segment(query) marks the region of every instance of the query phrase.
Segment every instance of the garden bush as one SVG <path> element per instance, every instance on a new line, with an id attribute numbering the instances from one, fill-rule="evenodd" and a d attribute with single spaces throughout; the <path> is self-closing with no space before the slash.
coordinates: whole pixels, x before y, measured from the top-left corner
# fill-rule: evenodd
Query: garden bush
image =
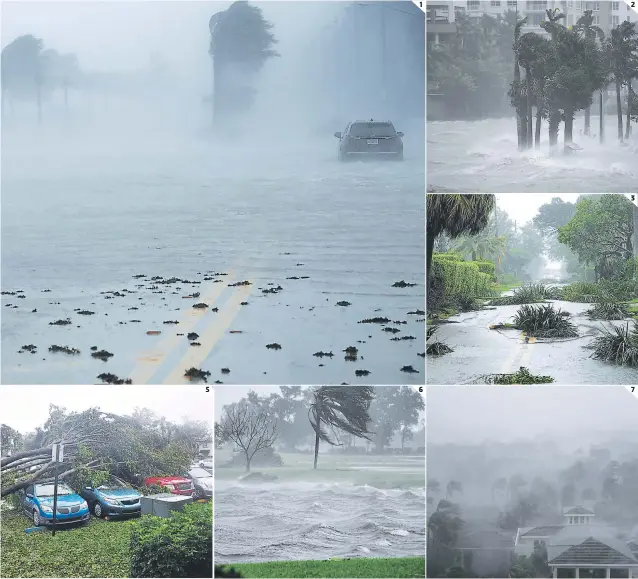
<path id="1" fill-rule="evenodd" d="M 551 338 L 568 338 L 578 336 L 577 328 L 567 319 L 571 314 L 554 308 L 552 304 L 545 304 L 541 305 L 523 305 L 518 309 L 514 319 L 514 323 L 515 327 L 523 331 L 530 337 Z"/>
<path id="2" fill-rule="evenodd" d="M 493 282 L 497 281 L 496 280 L 496 267 L 494 263 L 487 261 L 475 261 L 478 267 L 480 272 L 483 273 L 488 274 Z"/>
<path id="3" fill-rule="evenodd" d="M 170 517 L 166 518 L 151 515 L 143 517 L 131 535 L 131 577 L 153 577 L 157 578 L 170 577 L 176 578 L 183 577 L 200 578 L 213 576 L 212 555 L 212 502 L 185 505 L 184 510 L 172 513 Z"/>
<path id="4" fill-rule="evenodd" d="M 557 288 L 540 283 L 533 283 L 524 285 L 514 290 L 511 295 L 498 297 L 491 300 L 491 305 L 518 305 L 542 302 L 549 299 L 559 299 L 560 293 Z"/>
<path id="5" fill-rule="evenodd" d="M 614 363 L 620 365 L 626 365 L 632 367 L 638 367 L 638 319 L 633 322 L 633 329 L 630 330 L 630 324 L 628 323 L 621 327 L 613 326 L 610 329 L 604 328 L 601 335 L 596 338 L 587 346 L 594 350 L 591 356 L 593 358 Z"/>
<path id="6" fill-rule="evenodd" d="M 460 296 L 476 297 L 489 295 L 490 291 L 491 276 L 487 273 L 481 272 L 477 263 L 453 259 L 439 255 L 434 255 L 432 263 L 433 273 L 438 273 L 442 279 L 443 283 L 443 292 L 445 297 Z"/>

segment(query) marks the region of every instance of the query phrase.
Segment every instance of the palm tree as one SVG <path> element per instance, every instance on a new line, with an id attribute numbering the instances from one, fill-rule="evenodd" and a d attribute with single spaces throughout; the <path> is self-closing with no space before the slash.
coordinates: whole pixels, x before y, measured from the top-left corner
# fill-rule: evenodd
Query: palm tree
<path id="1" fill-rule="evenodd" d="M 504 236 L 496 237 L 490 236 L 484 231 L 474 236 L 464 236 L 459 238 L 453 247 L 453 250 L 466 255 L 471 255 L 473 261 L 480 260 L 489 260 L 494 259 L 499 262 L 506 255 L 506 239 Z"/>
<path id="2" fill-rule="evenodd" d="M 514 30 L 514 42 L 513 46 L 515 61 L 514 76 L 514 80 L 510 91 L 510 95 L 514 101 L 517 112 L 518 143 L 519 151 L 527 147 L 527 126 L 521 108 L 521 77 L 520 72 L 519 57 L 517 49 L 519 42 L 521 30 L 527 21 L 527 17 L 517 20 Z"/>
<path id="3" fill-rule="evenodd" d="M 544 85 L 546 72 L 545 57 L 550 48 L 548 40 L 535 33 L 526 33 L 519 40 L 516 52 L 520 63 L 526 71 L 526 79 L 528 135 L 528 148 L 532 148 L 533 144 L 532 133 L 532 102 L 535 97 L 537 110 L 536 121 L 536 146 L 539 147 L 540 135 L 540 121 L 543 109 L 542 98 L 542 89 Z"/>
<path id="4" fill-rule="evenodd" d="M 586 10 L 578 20 L 574 28 L 575 29 L 582 32 L 585 39 L 596 41 L 598 39 L 603 44 L 605 36 L 604 32 L 600 27 L 593 25 L 594 19 L 592 10 Z M 590 136 L 590 105 L 585 110 L 585 123 L 584 134 Z"/>
<path id="5" fill-rule="evenodd" d="M 446 500 L 448 500 L 456 493 L 463 494 L 463 487 L 461 482 L 454 480 L 450 480 L 446 486 Z"/>
<path id="6" fill-rule="evenodd" d="M 430 274 L 434 242 L 437 237 L 443 233 L 454 239 L 464 234 L 469 235 L 474 235 L 478 233 L 488 225 L 490 216 L 495 204 L 495 196 L 491 194 L 427 194 L 426 205 L 427 213 L 426 230 L 427 244 L 426 267 L 428 278 Z"/>
<path id="7" fill-rule="evenodd" d="M 621 89 L 623 83 L 630 85 L 632 77 L 636 76 L 637 62 L 636 50 L 638 52 L 638 38 L 635 22 L 624 21 L 618 26 L 611 30 L 611 34 L 607 46 L 616 88 L 616 98 L 618 121 L 618 141 L 623 142 L 623 127 L 621 97 Z M 628 118 L 625 138 L 628 138 L 631 131 L 631 99 L 632 91 L 629 85 L 628 96 Z"/>
<path id="8" fill-rule="evenodd" d="M 372 433 L 367 429 L 367 425 L 370 420 L 369 410 L 371 402 L 375 399 L 374 388 L 370 386 L 322 386 L 313 392 L 309 412 L 309 421 L 315 433 L 314 469 L 317 468 L 319 445 L 320 439 L 332 445 L 339 445 L 327 433 L 323 426 L 331 427 L 332 433 L 336 439 L 335 428 L 339 429 L 354 436 L 371 440 L 367 435 Z"/>

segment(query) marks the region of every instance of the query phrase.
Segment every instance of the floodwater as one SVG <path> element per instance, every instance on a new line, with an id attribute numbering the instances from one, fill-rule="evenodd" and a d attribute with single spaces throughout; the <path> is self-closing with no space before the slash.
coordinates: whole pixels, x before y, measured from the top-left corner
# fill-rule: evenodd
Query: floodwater
<path id="1" fill-rule="evenodd" d="M 599 333 L 599 328 L 624 325 L 627 321 L 592 321 L 584 314 L 592 305 L 562 301 L 552 301 L 557 308 L 572 314 L 569 320 L 577 326 L 580 337 L 561 340 L 539 340 L 532 344 L 525 344 L 520 331 L 515 329 L 489 330 L 489 324 L 509 322 L 520 306 L 499 306 L 494 310 L 484 310 L 456 315 L 449 318 L 452 323 L 439 325 L 434 339 L 450 346 L 454 351 L 439 357 L 428 355 L 427 368 L 427 384 L 464 384 L 471 383 L 484 375 L 498 373 L 514 373 L 522 366 L 527 367 L 534 375 L 548 375 L 554 378 L 555 384 L 574 385 L 638 385 L 638 370 L 625 366 L 619 366 L 589 358 L 591 350 L 585 348 Z"/>
<path id="2" fill-rule="evenodd" d="M 561 153 L 549 156 L 547 125 L 542 126 L 541 149 L 521 152 L 517 148 L 516 120 L 512 118 L 475 121 L 447 121 L 427 122 L 427 145 L 428 189 L 494 193 L 516 192 L 571 193 L 621 193 L 638 192 L 638 129 L 634 129 L 634 133 L 626 147 L 618 144 L 616 118 L 609 116 L 606 120 L 605 130 L 606 144 L 601 146 L 597 137 L 585 137 L 580 134 L 585 120 L 581 117 L 574 120 L 574 142 L 584 149 L 570 156 Z M 598 116 L 591 115 L 592 134 L 598 134 Z M 563 141 L 562 130 L 559 136 L 559 145 Z"/>
<path id="3" fill-rule="evenodd" d="M 323 559 L 334 557 L 394 557 L 423 556 L 425 549 L 425 488 L 403 489 L 380 489 L 366 485 L 307 483 L 293 483 L 249 485 L 216 480 L 215 513 L 215 560 L 221 563 L 232 563 L 286 560 Z"/>
<path id="4" fill-rule="evenodd" d="M 424 208 L 423 123 L 396 125 L 406 134 L 404 163 L 339 163 L 336 159 L 337 142 L 332 133 L 270 138 L 265 135 L 213 143 L 209 136 L 148 131 L 142 136 L 112 130 L 102 139 L 75 129 L 13 132 L 3 129 L 2 175 L 2 383 L 94 383 L 103 371 L 141 383 L 184 383 L 184 370 L 192 366 L 211 372 L 208 382 L 243 383 L 423 383 L 424 316 L 409 312 L 424 310 Z M 398 333 L 385 332 L 379 324 L 358 324 L 362 319 L 382 316 L 397 322 Z M 48 352 L 53 344 L 80 349 L 80 355 Z M 342 351 L 351 345 L 359 349 L 357 362 L 346 362 Z M 115 354 L 106 362 L 90 357 L 91 347 Z M 199 346 L 189 346 L 188 332 L 197 332 Z M 22 350 L 23 345 L 36 345 L 35 354 Z M 62 327 L 51 323 L 67 318 L 72 322 Z M 314 357 L 319 351 L 334 353 L 333 357 Z M 200 301 L 210 306 L 201 310 L 192 307 Z M 415 285 L 392 287 L 399 280 Z M 248 280 L 251 285 L 230 286 Z"/>

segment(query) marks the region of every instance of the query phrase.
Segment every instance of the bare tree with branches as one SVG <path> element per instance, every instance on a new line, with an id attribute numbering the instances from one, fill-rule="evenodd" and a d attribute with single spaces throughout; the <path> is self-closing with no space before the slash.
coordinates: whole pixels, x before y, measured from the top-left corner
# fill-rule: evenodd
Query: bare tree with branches
<path id="1" fill-rule="evenodd" d="M 220 424 L 219 430 L 224 439 L 231 441 L 244 453 L 246 461 L 246 472 L 250 472 L 250 464 L 255 454 L 260 450 L 271 447 L 277 438 L 277 423 L 269 420 L 266 414 L 252 407 L 247 402 L 243 401 L 225 408 L 225 414 Z"/>

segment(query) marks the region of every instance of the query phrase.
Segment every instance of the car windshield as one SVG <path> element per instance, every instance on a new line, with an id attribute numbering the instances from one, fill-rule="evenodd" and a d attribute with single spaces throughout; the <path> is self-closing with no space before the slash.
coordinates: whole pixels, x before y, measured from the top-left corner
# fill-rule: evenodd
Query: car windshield
<path id="1" fill-rule="evenodd" d="M 179 490 L 187 490 L 192 489 L 192 484 L 189 480 L 189 482 L 185 482 L 175 483 L 175 487 Z"/>
<path id="2" fill-rule="evenodd" d="M 39 485 L 35 485 L 34 490 L 34 494 L 39 497 L 54 497 L 54 484 L 41 484 Z M 75 494 L 71 488 L 64 484 L 58 484 L 57 492 L 58 496 L 69 495 Z"/>
<path id="3" fill-rule="evenodd" d="M 211 478 L 211 473 L 208 471 L 202 468 L 197 468 L 190 470 L 188 474 L 192 477 L 198 479 L 204 479 Z"/>
<path id="4" fill-rule="evenodd" d="M 396 132 L 392 123 L 386 122 L 369 122 L 365 123 L 353 123 L 350 129 L 350 135 L 354 137 L 370 138 L 377 137 L 389 137 L 396 136 Z"/>

